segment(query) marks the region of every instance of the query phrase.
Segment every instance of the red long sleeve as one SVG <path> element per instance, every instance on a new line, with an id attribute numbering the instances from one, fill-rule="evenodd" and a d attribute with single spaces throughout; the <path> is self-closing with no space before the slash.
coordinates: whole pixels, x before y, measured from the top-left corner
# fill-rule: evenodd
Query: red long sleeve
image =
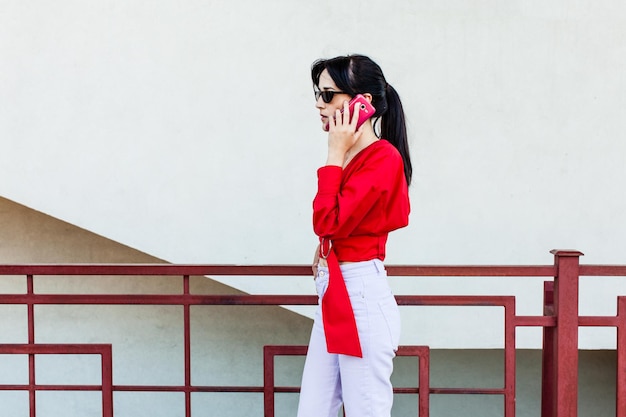
<path id="1" fill-rule="evenodd" d="M 318 191 L 313 203 L 313 225 L 315 233 L 321 237 L 332 240 L 340 261 L 356 261 L 377 258 L 384 259 L 384 245 L 389 232 L 407 225 L 410 208 L 407 185 L 405 180 L 402 159 L 395 147 L 385 140 L 379 140 L 361 151 L 344 169 L 336 166 L 326 166 L 318 169 Z M 373 244 L 371 237 L 376 237 L 380 240 Z"/>

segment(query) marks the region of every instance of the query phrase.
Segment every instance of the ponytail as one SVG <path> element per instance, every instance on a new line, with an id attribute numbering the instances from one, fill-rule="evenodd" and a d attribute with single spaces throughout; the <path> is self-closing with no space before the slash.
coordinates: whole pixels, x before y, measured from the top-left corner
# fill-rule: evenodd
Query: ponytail
<path id="1" fill-rule="evenodd" d="M 397 148 L 403 160 L 405 177 L 408 185 L 410 185 L 412 176 L 412 166 L 410 158 L 408 143 L 408 138 L 404 113 L 401 101 L 399 96 L 395 89 L 387 83 L 385 89 L 386 94 L 387 110 L 382 116 L 380 133 L 382 138 L 388 141 Z"/>

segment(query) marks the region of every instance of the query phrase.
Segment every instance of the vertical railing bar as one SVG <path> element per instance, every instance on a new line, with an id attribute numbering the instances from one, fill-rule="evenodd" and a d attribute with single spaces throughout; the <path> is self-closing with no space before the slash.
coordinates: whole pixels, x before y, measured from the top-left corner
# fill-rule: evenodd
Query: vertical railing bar
<path id="1" fill-rule="evenodd" d="M 554 412 L 554 396 L 555 390 L 554 365 L 555 329 L 552 327 L 543 327 L 542 364 L 542 385 L 541 408 L 541 417 L 551 417 Z M 554 281 L 544 281 L 544 297 L 543 316 L 554 316 Z"/>
<path id="2" fill-rule="evenodd" d="M 429 417 L 430 382 L 429 378 L 430 372 L 430 349 L 426 346 L 423 350 L 422 354 L 418 356 L 419 366 L 418 375 L 419 373 L 418 402 L 418 413 L 419 417 Z"/>
<path id="3" fill-rule="evenodd" d="M 29 274 L 27 277 L 27 295 L 29 300 L 27 306 L 28 343 L 28 344 L 35 344 L 35 332 L 34 309 L 34 280 L 33 275 Z M 35 371 L 35 357 L 34 353 L 29 353 L 29 397 L 30 417 L 36 417 L 36 393 L 35 388 L 36 384 Z"/>
<path id="4" fill-rule="evenodd" d="M 113 386 L 112 363 L 112 348 L 110 344 L 105 351 L 101 353 L 102 367 L 102 377 L 101 375 L 102 383 L 103 409 L 103 417 L 113 417 Z"/>
<path id="5" fill-rule="evenodd" d="M 616 348 L 617 352 L 616 393 L 616 417 L 626 417 L 626 332 L 626 297 L 622 296 L 618 296 L 617 321 L 617 344 Z"/>
<path id="6" fill-rule="evenodd" d="M 34 290 L 34 280 L 33 275 L 27 275 L 27 293 L 29 300 L 27 305 L 28 311 L 28 344 L 35 344 L 34 313 L 34 304 L 33 300 Z"/>
<path id="7" fill-rule="evenodd" d="M 185 377 L 185 413 L 186 417 L 191 417 L 191 339 L 190 335 L 191 331 L 190 318 L 190 306 L 188 297 L 190 294 L 190 279 L 189 275 L 183 275 L 183 292 L 185 296 L 184 313 L 184 355 Z"/>
<path id="8" fill-rule="evenodd" d="M 515 383 L 516 379 L 516 342 L 515 338 L 516 334 L 515 319 L 515 298 L 513 297 L 509 302 L 505 303 L 504 309 L 505 323 L 505 344 L 504 348 L 505 360 L 505 367 L 504 371 L 505 383 L 505 417 L 515 417 L 516 391 Z"/>
<path id="9" fill-rule="evenodd" d="M 274 355 L 275 357 L 274 347 L 270 346 L 265 346 L 263 351 L 264 379 L 264 417 L 274 417 L 275 412 L 274 399 Z"/>

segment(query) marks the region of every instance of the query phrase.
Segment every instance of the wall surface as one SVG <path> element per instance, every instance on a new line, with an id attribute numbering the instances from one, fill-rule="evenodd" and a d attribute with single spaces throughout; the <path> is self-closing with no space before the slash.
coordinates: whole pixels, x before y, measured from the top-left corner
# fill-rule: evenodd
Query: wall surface
<path id="1" fill-rule="evenodd" d="M 364 0 L 299 2 L 285 0 L 251 1 L 104 0 L 96 2 L 0 0 L 0 179 L 0 195 L 161 259 L 175 263 L 309 263 L 316 240 L 310 228 L 311 202 L 315 189 L 315 169 L 325 161 L 326 136 L 321 132 L 311 90 L 309 68 L 313 59 L 354 52 L 365 53 L 378 61 L 402 97 L 408 120 L 415 169 L 410 226 L 390 237 L 388 263 L 419 264 L 550 264 L 549 249 L 570 247 L 585 252 L 585 263 L 623 263 L 626 250 L 626 198 L 622 190 L 626 177 L 624 130 L 626 103 L 626 2 L 614 0 L 501 1 Z M 432 283 L 418 291 L 439 292 L 449 285 L 467 292 L 513 291 L 521 297 L 520 314 L 537 311 L 535 282 L 515 281 L 505 285 L 486 280 L 469 288 L 460 280 L 442 281 L 443 287 Z M 589 314 L 614 312 L 614 295 L 625 292 L 624 284 L 615 280 L 584 289 L 580 307 Z M 405 339 L 440 347 L 471 346 L 471 333 L 450 339 L 449 333 L 436 331 L 426 340 Z M 610 332 L 581 338 L 582 348 L 611 348 L 615 342 Z M 521 334 L 520 347 L 538 347 L 537 336 Z M 294 292 L 313 292 L 310 282 L 292 286 Z M 484 339 L 485 348 L 498 347 L 498 335 Z M 241 288 L 253 292 L 267 291 L 266 284 Z"/>

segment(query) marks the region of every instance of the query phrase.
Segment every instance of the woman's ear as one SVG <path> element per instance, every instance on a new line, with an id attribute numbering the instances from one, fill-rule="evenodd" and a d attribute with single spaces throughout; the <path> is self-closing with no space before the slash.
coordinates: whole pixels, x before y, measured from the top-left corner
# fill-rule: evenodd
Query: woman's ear
<path id="1" fill-rule="evenodd" d="M 369 93 L 364 93 L 362 94 L 366 100 L 370 103 L 372 102 L 373 98 L 373 96 Z"/>

